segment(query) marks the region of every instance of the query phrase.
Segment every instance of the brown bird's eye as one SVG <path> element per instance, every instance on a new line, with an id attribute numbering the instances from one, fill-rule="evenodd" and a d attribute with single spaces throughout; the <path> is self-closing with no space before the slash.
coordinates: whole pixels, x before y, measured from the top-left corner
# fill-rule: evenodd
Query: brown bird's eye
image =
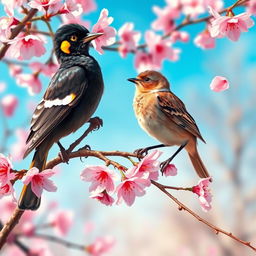
<path id="1" fill-rule="evenodd" d="M 78 38 L 76 37 L 78 36 L 72 35 L 70 39 L 71 41 L 76 42 Z"/>
<path id="2" fill-rule="evenodd" d="M 147 77 L 143 80 L 145 81 L 147 81 L 145 82 L 152 80 L 148 77 Z"/>

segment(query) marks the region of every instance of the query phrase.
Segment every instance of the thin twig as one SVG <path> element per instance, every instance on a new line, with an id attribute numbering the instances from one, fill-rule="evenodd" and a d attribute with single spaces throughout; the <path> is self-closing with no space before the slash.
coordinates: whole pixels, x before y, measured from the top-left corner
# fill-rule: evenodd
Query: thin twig
<path id="1" fill-rule="evenodd" d="M 179 206 L 179 210 L 184 210 L 186 211 L 199 221 L 203 223 L 209 227 L 213 230 L 214 230 L 216 234 L 222 233 L 223 234 L 229 237 L 246 246 L 250 248 L 255 251 L 256 251 L 256 247 L 252 246 L 251 243 L 240 239 L 232 234 L 231 232 L 228 232 L 210 223 L 198 215 L 193 211 L 182 203 L 165 189 L 165 186 L 157 182 L 152 180 L 152 184 L 154 185 L 164 193 L 170 198 Z"/>

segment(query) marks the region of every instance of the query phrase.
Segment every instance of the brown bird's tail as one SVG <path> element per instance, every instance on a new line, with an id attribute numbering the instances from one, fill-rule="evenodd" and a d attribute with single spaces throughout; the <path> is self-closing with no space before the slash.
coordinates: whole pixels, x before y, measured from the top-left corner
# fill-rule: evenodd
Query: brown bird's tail
<path id="1" fill-rule="evenodd" d="M 39 208 L 41 200 L 41 198 L 38 198 L 33 192 L 31 188 L 31 184 L 27 184 L 29 185 L 24 185 L 19 199 L 18 204 L 19 209 L 24 210 L 36 210 Z M 40 171 L 44 170 L 46 162 L 47 157 L 47 153 L 43 152 L 43 154 L 40 149 L 41 148 L 37 149 L 36 150 L 33 159 L 31 163 L 30 168 L 35 167 L 37 167 L 39 170 Z"/>
<path id="2" fill-rule="evenodd" d="M 190 159 L 193 165 L 195 170 L 200 178 L 205 178 L 210 177 L 210 176 L 200 157 L 196 147 L 194 148 L 196 149 L 192 151 L 194 152 L 188 152 Z"/>

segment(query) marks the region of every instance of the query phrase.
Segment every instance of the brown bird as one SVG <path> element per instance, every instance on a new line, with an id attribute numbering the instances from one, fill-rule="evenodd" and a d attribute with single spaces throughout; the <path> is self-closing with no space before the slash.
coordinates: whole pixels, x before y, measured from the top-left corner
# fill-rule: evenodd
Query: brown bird
<path id="1" fill-rule="evenodd" d="M 163 170 L 181 150 L 185 148 L 197 173 L 200 178 L 205 178 L 210 176 L 200 157 L 197 150 L 197 138 L 198 138 L 205 142 L 201 135 L 193 117 L 188 113 L 184 104 L 179 98 L 170 91 L 170 86 L 168 81 L 161 73 L 154 71 L 146 71 L 141 73 L 135 78 L 127 79 L 136 84 L 136 90 L 133 105 L 136 117 L 141 127 L 151 136 L 155 138 L 163 144 L 157 145 L 136 151 L 141 155 L 151 149 L 156 148 L 177 145 L 181 147 L 174 153 L 174 155 L 162 163 L 161 171 L 165 171 Z"/>

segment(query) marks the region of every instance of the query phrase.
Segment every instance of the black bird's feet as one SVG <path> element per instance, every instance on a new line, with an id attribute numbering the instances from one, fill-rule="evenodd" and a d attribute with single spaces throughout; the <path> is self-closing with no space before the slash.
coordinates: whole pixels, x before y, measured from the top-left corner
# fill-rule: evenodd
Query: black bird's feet
<path id="1" fill-rule="evenodd" d="M 99 129 L 99 128 L 103 126 L 103 120 L 101 118 L 97 117 L 92 117 L 94 118 L 90 118 L 90 120 L 88 122 L 90 123 L 90 127 L 91 131 L 95 131 Z"/>
<path id="2" fill-rule="evenodd" d="M 91 147 L 88 145 L 86 145 L 80 148 L 78 149 L 81 150 L 91 150 Z"/>
<path id="3" fill-rule="evenodd" d="M 69 156 L 69 152 L 66 150 L 65 149 L 60 142 L 57 142 L 58 145 L 60 149 L 60 152 L 58 154 L 62 161 L 68 164 L 69 162 L 70 157 Z"/>
<path id="4" fill-rule="evenodd" d="M 168 159 L 165 161 L 163 161 L 160 165 L 160 169 L 161 167 L 160 172 L 162 173 L 162 177 L 163 176 L 165 169 L 170 163 L 172 159 L 168 158 L 170 159 Z"/>
<path id="5" fill-rule="evenodd" d="M 149 149 L 148 147 L 144 148 L 141 148 L 134 151 L 134 154 L 138 155 L 137 156 L 137 158 L 141 159 L 145 157 L 148 153 Z"/>

